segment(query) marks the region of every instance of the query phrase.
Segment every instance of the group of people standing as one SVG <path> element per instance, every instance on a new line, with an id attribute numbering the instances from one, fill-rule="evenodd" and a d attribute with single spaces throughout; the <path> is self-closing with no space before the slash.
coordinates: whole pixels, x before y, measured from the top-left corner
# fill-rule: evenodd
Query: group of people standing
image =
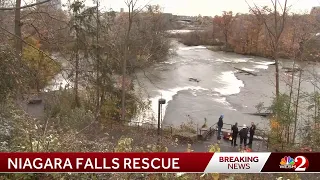
<path id="1" fill-rule="evenodd" d="M 244 147 L 248 146 L 252 146 L 253 138 L 256 128 L 255 124 L 252 121 L 251 126 L 249 129 L 245 124 L 241 127 L 243 128 L 239 130 L 238 125 L 238 123 L 235 123 L 235 125 L 233 125 L 231 129 L 232 133 L 231 137 L 232 137 L 231 141 L 231 145 L 233 146 L 237 146 L 237 138 L 239 134 L 240 140 L 240 144 L 241 148 L 243 144 Z M 222 139 L 221 138 L 221 133 L 223 126 L 223 115 L 221 115 L 218 122 L 218 140 Z M 248 135 L 249 133 L 249 141 L 247 144 Z"/>

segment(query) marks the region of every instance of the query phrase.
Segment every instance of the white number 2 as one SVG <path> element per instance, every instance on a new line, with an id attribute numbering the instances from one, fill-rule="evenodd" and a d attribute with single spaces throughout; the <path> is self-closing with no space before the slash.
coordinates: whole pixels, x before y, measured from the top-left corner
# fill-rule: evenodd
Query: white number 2
<path id="1" fill-rule="evenodd" d="M 299 159 L 302 161 L 300 165 L 297 167 L 296 167 L 295 171 L 305 171 L 306 169 L 306 167 L 301 168 L 303 167 L 301 166 L 304 166 L 306 164 L 306 160 L 304 156 L 297 156 L 295 159 L 295 163 L 297 163 Z"/>

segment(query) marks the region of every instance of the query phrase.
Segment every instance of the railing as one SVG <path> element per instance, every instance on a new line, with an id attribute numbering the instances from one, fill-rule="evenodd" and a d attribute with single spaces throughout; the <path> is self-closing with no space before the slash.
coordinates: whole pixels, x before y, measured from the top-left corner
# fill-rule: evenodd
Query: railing
<path id="1" fill-rule="evenodd" d="M 156 123 L 143 122 L 133 121 L 129 121 L 128 124 L 128 126 L 134 127 L 147 129 L 152 130 L 157 130 L 158 126 L 157 128 L 158 124 Z M 173 130 L 174 130 L 173 126 L 169 125 L 164 125 L 162 123 L 160 128 L 162 132 L 167 132 L 172 135 L 173 134 Z"/>
<path id="2" fill-rule="evenodd" d="M 202 128 L 197 131 L 199 132 L 198 135 L 204 140 L 206 140 L 213 135 L 218 128 L 216 122 L 215 124 L 211 126 L 208 128 L 204 129 Z M 254 139 L 259 140 L 266 141 L 266 142 L 268 141 L 267 134 L 265 130 L 257 129 L 255 134 Z M 223 132 L 227 132 L 231 133 L 232 132 L 231 128 L 232 129 L 233 124 L 223 123 L 222 133 Z M 241 128 L 242 130 L 243 126 L 238 126 L 240 130 Z M 230 128 L 226 128 L 226 126 L 230 126 Z"/>
<path id="3" fill-rule="evenodd" d="M 217 123 L 215 123 L 215 124 L 211 126 L 207 129 L 204 130 L 204 128 L 202 128 L 196 131 L 199 132 L 198 136 L 199 136 L 204 140 L 206 140 L 213 135 L 217 128 Z M 203 132 L 205 133 L 202 133 Z"/>

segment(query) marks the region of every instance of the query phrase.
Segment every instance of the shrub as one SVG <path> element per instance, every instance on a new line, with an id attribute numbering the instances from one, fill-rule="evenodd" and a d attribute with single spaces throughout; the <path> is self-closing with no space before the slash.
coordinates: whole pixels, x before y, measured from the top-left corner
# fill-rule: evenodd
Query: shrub
<path id="1" fill-rule="evenodd" d="M 197 132 L 197 125 L 193 122 L 195 121 L 190 120 L 185 123 L 182 123 L 180 126 L 180 131 L 185 132 L 193 133 L 196 134 Z"/>
<path id="2" fill-rule="evenodd" d="M 25 64 L 18 61 L 15 57 L 13 50 L 6 46 L 2 45 L 0 45 L 0 88 L 0 103 L 6 101 L 9 96 L 13 97 L 14 96 L 18 93 L 22 93 L 21 94 L 27 90 L 30 79 L 30 70 Z"/>
<path id="3" fill-rule="evenodd" d="M 224 44 L 216 40 L 212 37 L 212 32 L 210 31 L 194 31 L 192 32 L 181 34 L 176 34 L 171 36 L 174 37 L 178 38 L 179 42 L 180 42 L 188 46 L 206 45 L 211 46 L 220 46 Z"/>

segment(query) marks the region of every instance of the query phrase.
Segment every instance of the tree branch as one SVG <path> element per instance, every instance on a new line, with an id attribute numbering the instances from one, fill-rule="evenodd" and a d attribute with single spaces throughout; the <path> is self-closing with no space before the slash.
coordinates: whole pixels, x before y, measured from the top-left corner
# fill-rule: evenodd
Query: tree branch
<path id="1" fill-rule="evenodd" d="M 53 16 L 47 12 L 41 11 L 34 11 L 36 12 L 31 12 L 27 14 L 22 17 L 21 18 L 21 19 L 25 19 L 27 16 L 35 14 L 44 14 L 50 18 L 57 21 L 62 22 L 66 24 L 68 24 L 68 22 L 63 20 L 59 19 L 58 18 Z"/>
<path id="2" fill-rule="evenodd" d="M 30 46 L 36 50 L 40 52 L 44 55 L 48 57 L 50 59 L 54 61 L 56 61 L 50 57 L 50 56 L 43 51 L 31 44 L 27 42 L 21 38 L 16 35 L 12 33 L 6 29 L 0 26 L 0 30 L 1 29 L 8 33 L 16 38 L 18 38 L 23 42 Z"/>
<path id="3" fill-rule="evenodd" d="M 0 10 L 5 10 L 3 11 L 7 10 L 10 10 L 23 9 L 36 6 L 42 4 L 52 1 L 50 0 L 46 0 L 44 1 L 35 3 L 23 6 L 16 8 L 17 7 L 4 8 L 0 8 Z"/>

